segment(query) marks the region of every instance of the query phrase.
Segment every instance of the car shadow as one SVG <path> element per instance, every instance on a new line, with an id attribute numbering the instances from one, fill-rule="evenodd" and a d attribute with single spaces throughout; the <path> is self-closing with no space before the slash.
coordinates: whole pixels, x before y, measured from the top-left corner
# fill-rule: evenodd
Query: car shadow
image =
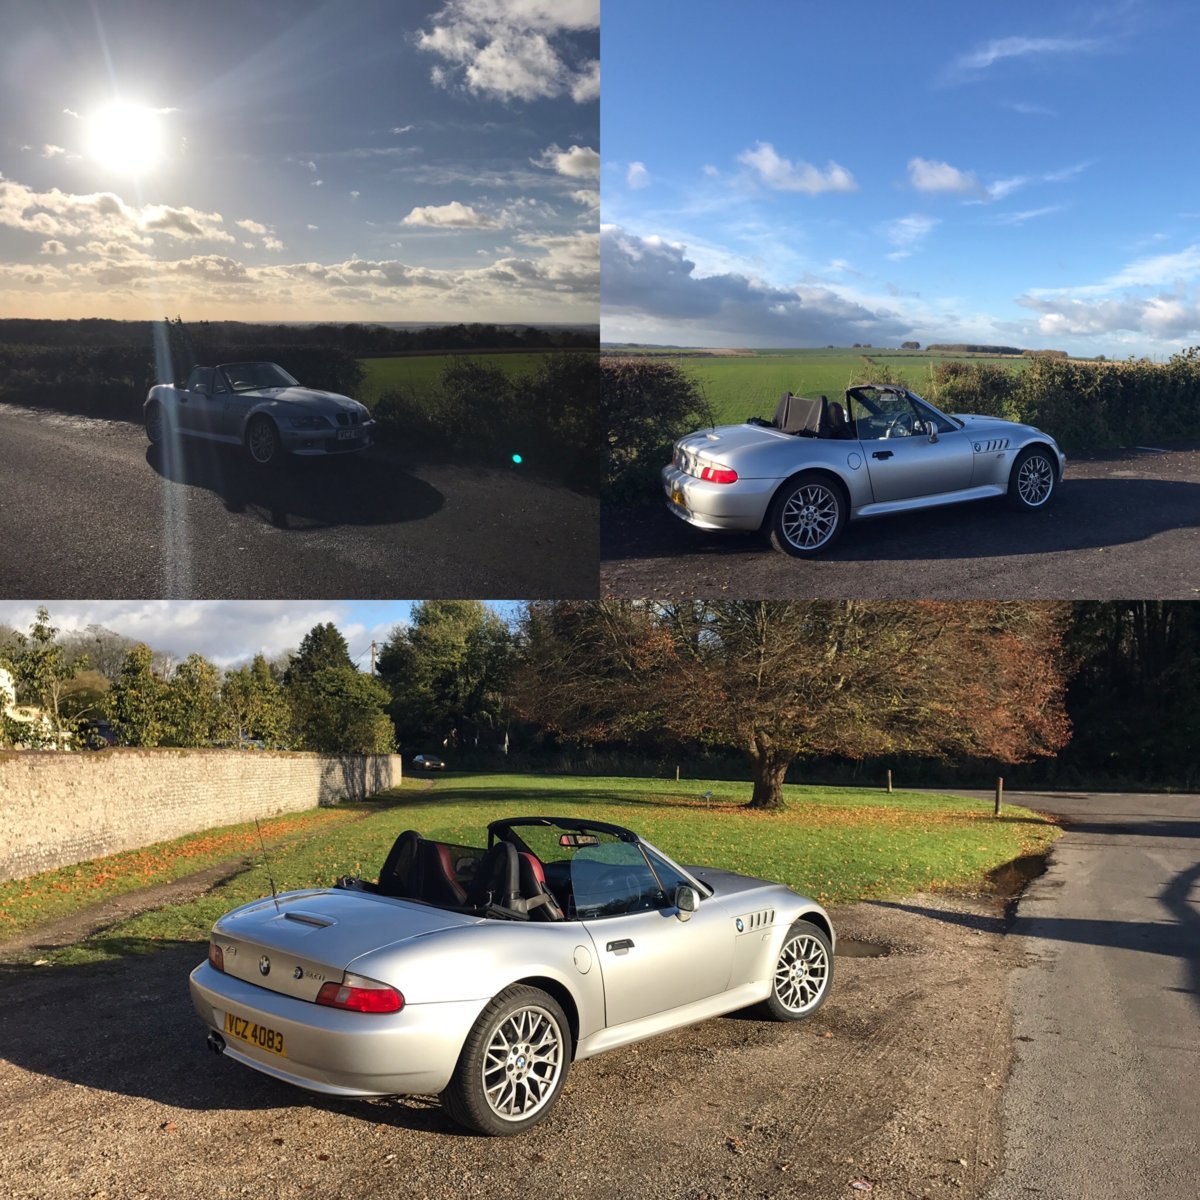
<path id="1" fill-rule="evenodd" d="M 1142 541 L 1173 529 L 1200 528 L 1200 483 L 1146 478 L 1068 479 L 1047 509 L 1028 513 L 1012 511 L 1003 497 L 856 521 L 847 526 L 839 543 L 816 561 L 920 561 L 1007 557 L 1106 547 Z M 609 510 L 602 513 L 601 557 L 605 560 L 631 560 L 685 555 L 695 557 L 773 554 L 760 533 L 712 533 L 695 529 L 668 513 L 664 505 L 636 510 Z"/>
<path id="2" fill-rule="evenodd" d="M 381 1101 L 334 1098 L 307 1092 L 216 1055 L 207 1048 L 205 1029 L 193 1010 L 188 993 L 188 973 L 206 956 L 205 942 L 127 940 L 130 956 L 98 965 L 36 967 L 0 965 L 0 1057 L 32 1073 L 99 1090 L 157 1102 L 174 1108 L 208 1111 L 241 1111 L 265 1109 L 321 1108 L 373 1124 L 382 1122 L 420 1131 L 461 1134 L 433 1098 L 403 1097 Z"/>
<path id="3" fill-rule="evenodd" d="M 214 492 L 230 513 L 243 514 L 282 530 L 300 532 L 349 525 L 387 525 L 426 519 L 439 511 L 446 503 L 441 492 L 397 465 L 368 453 L 323 459 L 290 459 L 273 468 L 260 468 L 234 447 L 186 441 L 179 445 L 149 446 L 146 461 L 167 482 Z"/>

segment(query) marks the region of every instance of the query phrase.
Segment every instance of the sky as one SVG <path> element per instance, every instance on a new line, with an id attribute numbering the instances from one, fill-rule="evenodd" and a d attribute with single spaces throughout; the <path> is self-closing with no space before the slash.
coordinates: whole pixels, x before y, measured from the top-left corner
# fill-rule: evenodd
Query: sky
<path id="1" fill-rule="evenodd" d="M 155 601 L 21 601 L 0 600 L 0 623 L 27 633 L 40 606 L 48 609 L 52 625 L 65 635 L 94 624 L 143 642 L 156 651 L 168 651 L 181 660 L 196 651 L 222 668 L 239 665 L 260 652 L 269 658 L 297 649 L 304 636 L 317 624 L 333 622 L 347 640 L 351 656 L 362 670 L 369 670 L 371 640 L 382 643 L 396 626 L 409 624 L 414 601 Z M 520 607 L 516 602 L 500 601 L 486 603 L 507 621 L 514 620 Z"/>
<path id="2" fill-rule="evenodd" d="M 599 0 L 208 0 L 202 5 L 143 0 L 0 0 L 0 316 L 284 320 L 470 321 L 595 323 L 598 299 Z"/>
<path id="3" fill-rule="evenodd" d="M 774 0 L 739 7 L 716 0 L 604 0 L 603 34 L 601 263 L 603 341 L 742 347 L 973 342 L 1116 356 L 1163 356 L 1200 342 L 1200 157 L 1196 153 L 1198 8 L 1184 0 L 1119 0 L 1113 3 L 897 4 L 866 0 L 850 5 Z"/>

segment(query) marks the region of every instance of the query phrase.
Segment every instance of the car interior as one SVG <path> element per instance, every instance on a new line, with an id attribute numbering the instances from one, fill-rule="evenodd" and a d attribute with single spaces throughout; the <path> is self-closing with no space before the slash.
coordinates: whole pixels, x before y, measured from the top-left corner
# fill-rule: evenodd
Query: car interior
<path id="1" fill-rule="evenodd" d="M 787 391 L 781 396 L 771 421 L 755 417 L 749 423 L 771 428 L 796 436 L 826 439 L 850 439 L 855 436 L 852 423 L 848 420 L 845 407 L 837 401 L 831 401 L 824 394 L 812 397 L 796 396 Z"/>

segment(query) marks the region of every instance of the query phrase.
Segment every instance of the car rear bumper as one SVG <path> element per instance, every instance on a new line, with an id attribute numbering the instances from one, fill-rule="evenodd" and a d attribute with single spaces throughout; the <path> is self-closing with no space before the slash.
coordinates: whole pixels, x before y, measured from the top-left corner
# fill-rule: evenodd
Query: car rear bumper
<path id="1" fill-rule="evenodd" d="M 700 480 L 670 463 L 662 469 L 661 479 L 669 510 L 676 516 L 699 528 L 710 530 L 753 531 L 761 527 L 778 482 L 774 479 L 739 479 L 736 483 L 722 484 Z"/>
<path id="2" fill-rule="evenodd" d="M 488 1000 L 408 1005 L 395 1014 L 366 1014 L 325 1007 L 264 989 L 222 973 L 204 961 L 190 974 L 189 985 L 194 1007 L 204 1024 L 224 1041 L 224 1054 L 247 1066 L 294 1085 L 325 1094 L 360 1097 L 439 1093 L 449 1084 L 466 1036 Z M 227 1012 L 282 1034 L 285 1057 L 240 1040 L 225 1030 L 224 1017 Z"/>

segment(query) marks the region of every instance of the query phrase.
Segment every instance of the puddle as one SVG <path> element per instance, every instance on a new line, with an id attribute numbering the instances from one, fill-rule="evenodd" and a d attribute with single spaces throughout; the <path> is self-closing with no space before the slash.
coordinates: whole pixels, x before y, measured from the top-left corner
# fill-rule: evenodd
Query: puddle
<path id="1" fill-rule="evenodd" d="M 835 957 L 856 958 L 871 958 L 887 956 L 891 953 L 891 949 L 886 945 L 863 940 L 854 940 L 843 938 L 837 942 Z"/>

